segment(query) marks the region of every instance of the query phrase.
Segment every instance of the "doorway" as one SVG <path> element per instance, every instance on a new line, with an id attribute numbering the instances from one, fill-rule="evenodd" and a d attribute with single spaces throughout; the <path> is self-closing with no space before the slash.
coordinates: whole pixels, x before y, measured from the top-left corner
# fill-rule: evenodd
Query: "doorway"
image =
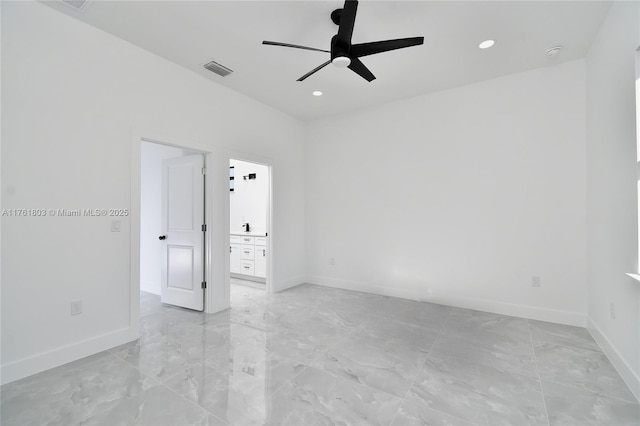
<path id="1" fill-rule="evenodd" d="M 230 301 L 232 307 L 245 303 L 245 298 L 263 298 L 270 289 L 270 239 L 271 185 L 270 166 L 254 162 L 232 158 L 229 162 L 229 245 Z"/>
<path id="2" fill-rule="evenodd" d="M 205 187 L 204 174 L 205 154 L 201 152 L 153 142 L 141 141 L 140 220 L 140 309 L 143 316 L 148 309 L 156 309 L 160 303 L 198 311 L 204 311 L 204 285 L 206 274 L 206 242 Z"/>

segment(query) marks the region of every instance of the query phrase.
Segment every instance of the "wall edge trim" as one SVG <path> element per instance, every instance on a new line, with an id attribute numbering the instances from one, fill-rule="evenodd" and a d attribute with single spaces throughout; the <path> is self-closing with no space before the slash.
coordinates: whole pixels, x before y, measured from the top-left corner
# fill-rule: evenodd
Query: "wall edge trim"
<path id="1" fill-rule="evenodd" d="M 121 329 L 60 347 L 31 356 L 0 366 L 2 385 L 72 362 L 129 342 L 135 340 L 139 337 L 137 332 L 134 327 L 126 327 Z"/>

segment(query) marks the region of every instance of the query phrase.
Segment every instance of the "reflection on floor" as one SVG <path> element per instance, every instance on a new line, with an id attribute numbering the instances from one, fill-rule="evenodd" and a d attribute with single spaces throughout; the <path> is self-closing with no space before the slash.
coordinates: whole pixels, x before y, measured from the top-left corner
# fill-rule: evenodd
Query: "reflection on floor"
<path id="1" fill-rule="evenodd" d="M 156 296 L 144 295 L 140 340 L 1 387 L 2 425 L 78 424 L 101 425 L 183 425 L 262 424 L 303 426 L 321 424 L 398 425 L 413 424 L 544 425 L 568 424 L 639 425 L 640 406 L 602 352 L 585 329 L 303 284 L 272 296 L 249 286 L 233 285 L 231 310 L 211 315 L 161 305 Z"/>

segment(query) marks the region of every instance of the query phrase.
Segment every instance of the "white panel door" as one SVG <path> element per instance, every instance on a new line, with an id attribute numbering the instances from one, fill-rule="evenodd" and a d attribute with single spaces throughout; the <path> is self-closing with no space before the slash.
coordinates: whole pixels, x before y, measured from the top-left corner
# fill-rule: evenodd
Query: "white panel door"
<path id="1" fill-rule="evenodd" d="M 203 296 L 204 234 L 202 228 L 204 221 L 204 178 L 202 173 L 204 158 L 199 154 L 163 160 L 162 201 L 162 234 L 160 238 L 163 248 L 161 300 L 163 303 L 203 311 Z"/>

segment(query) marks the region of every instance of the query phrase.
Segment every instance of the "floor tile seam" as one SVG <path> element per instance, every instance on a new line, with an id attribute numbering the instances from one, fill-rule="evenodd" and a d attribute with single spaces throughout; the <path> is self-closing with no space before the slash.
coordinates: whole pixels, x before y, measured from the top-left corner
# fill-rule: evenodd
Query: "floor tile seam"
<path id="1" fill-rule="evenodd" d="M 541 379 L 541 384 L 542 381 L 559 385 L 564 386 L 570 388 L 574 390 L 581 391 L 589 394 L 592 396 L 598 396 L 607 398 L 615 400 L 620 402 L 629 403 L 638 406 L 640 409 L 640 403 L 636 400 L 627 399 L 601 392 L 595 391 L 591 389 L 579 387 L 572 384 L 568 382 L 563 382 L 556 380 L 546 379 Z"/>
<path id="2" fill-rule="evenodd" d="M 426 352 L 426 356 L 424 361 L 420 369 L 419 373 L 422 371 L 436 343 L 440 338 L 443 334 L 445 330 L 444 326 L 448 320 L 448 318 L 451 314 L 451 310 L 447 313 L 447 318 L 443 321 L 443 325 L 438 332 L 437 336 L 436 337 L 431 344 L 429 348 Z"/>
<path id="3" fill-rule="evenodd" d="M 169 387 L 161 380 L 145 373 L 137 367 L 132 363 L 121 357 L 115 354 L 112 354 L 126 363 L 131 366 L 138 371 L 140 375 L 164 387 L 181 398 L 186 401 L 190 404 L 195 406 L 203 410 L 213 416 L 217 419 L 228 425 L 228 423 L 216 416 L 208 410 L 187 399 L 184 395 L 182 395 Z M 170 378 L 175 377 L 182 372 L 180 371 L 166 378 L 163 380 L 167 380 Z M 198 363 L 193 363 L 191 365 L 195 365 Z M 204 361 L 202 364 L 204 365 Z"/>
<path id="4" fill-rule="evenodd" d="M 345 341 L 349 341 L 349 339 L 353 340 L 355 336 L 354 337 L 355 330 L 351 331 L 349 331 L 343 335 L 342 335 L 337 338 L 333 344 L 329 345 L 328 345 L 322 350 L 320 352 L 315 358 L 314 361 L 316 361 L 323 354 L 325 354 L 333 350 L 341 344 L 341 343 Z"/>
<path id="5" fill-rule="evenodd" d="M 182 318 L 180 315 L 164 314 L 167 317 L 171 319 L 176 321 L 176 324 L 172 324 L 175 326 L 202 326 L 206 323 L 206 319 L 205 318 L 199 319 L 199 320 L 195 322 L 191 319 Z"/>
<path id="6" fill-rule="evenodd" d="M 394 364 L 398 365 L 407 359 L 401 355 L 385 349 L 381 344 L 376 344 L 376 342 L 369 342 L 373 345 L 364 344 L 370 349 L 394 361 L 398 361 Z M 334 346 L 326 348 L 322 353 L 327 353 L 334 350 L 349 338 L 356 338 L 360 337 L 367 340 L 370 336 L 358 336 L 348 335 L 338 341 Z M 420 358 L 428 356 L 428 351 L 423 351 L 416 347 L 406 349 L 410 356 L 415 356 Z M 398 340 L 390 339 L 386 339 L 387 342 L 392 342 L 399 345 L 405 343 Z M 416 370 L 419 371 L 424 361 L 421 361 Z M 375 341 L 383 340 L 385 339 L 373 337 Z M 372 368 L 378 368 L 374 365 L 371 365 Z M 367 366 L 367 364 L 359 363 L 362 365 Z"/>
<path id="7" fill-rule="evenodd" d="M 161 346 L 163 349 L 168 346 L 170 347 L 178 345 L 185 347 L 192 347 L 196 346 L 200 343 L 207 344 L 203 336 L 191 336 L 183 337 L 178 335 L 176 336 L 169 336 L 165 334 L 161 338 L 148 340 L 141 340 L 138 345 L 140 349 L 147 350 L 155 345 Z M 215 331 L 205 329 L 206 332 L 215 333 Z M 221 337 L 226 337 L 222 334 L 218 333 Z"/>
<path id="8" fill-rule="evenodd" d="M 214 368 L 209 365 L 203 359 L 201 362 L 188 363 L 184 365 L 175 372 L 166 376 L 161 379 L 156 377 L 148 376 L 159 382 L 163 383 L 168 381 L 184 373 L 184 369 L 186 368 L 190 369 L 202 365 L 202 367 Z"/>
<path id="9" fill-rule="evenodd" d="M 331 339 L 334 343 L 322 345 L 317 344 L 302 337 L 303 336 L 309 336 L 313 337 L 313 335 L 305 335 L 301 334 L 298 330 L 292 328 L 288 328 L 284 329 L 271 331 L 277 333 L 281 332 L 285 336 L 295 339 L 304 343 L 313 345 L 314 346 L 324 346 L 320 352 L 323 352 L 327 350 L 332 349 L 336 346 L 343 340 L 347 338 L 352 337 L 353 330 L 335 329 L 337 335 Z"/>
<path id="10" fill-rule="evenodd" d="M 172 393 L 179 396 L 183 400 L 189 404 L 201 410 L 219 420 L 226 425 L 230 424 L 217 416 L 206 408 L 199 405 L 195 402 L 190 400 L 186 396 L 181 394 L 168 386 L 162 381 L 150 376 L 147 376 L 153 381 L 154 381 L 161 386 L 168 390 Z M 177 375 L 171 376 L 173 377 L 178 376 Z"/>
<path id="11" fill-rule="evenodd" d="M 406 400 L 402 399 L 397 409 L 388 425 L 389 426 L 393 425 L 393 424 L 401 409 L 405 401 Z"/>
<path id="12" fill-rule="evenodd" d="M 634 399 L 633 400 L 629 400 L 615 396 L 612 396 L 606 393 L 600 392 L 596 392 L 589 389 L 583 388 L 579 388 L 576 386 L 566 383 L 556 381 L 545 378 L 545 381 L 554 383 L 570 387 L 574 389 L 587 391 L 590 393 L 607 397 L 623 401 L 638 403 L 638 400 Z M 605 359 L 609 362 L 615 373 L 619 375 L 619 374 L 611 362 L 607 355 L 602 352 L 594 351 L 587 349 L 547 342 L 557 346 L 570 349 L 574 349 L 585 350 L 594 353 L 603 355 Z M 534 354 L 536 362 L 536 369 L 537 367 L 537 354 L 535 352 L 536 346 L 534 342 Z M 632 394 L 625 382 L 621 379 L 628 391 Z M 542 376 L 539 375 L 541 381 L 542 383 Z"/>
<path id="13" fill-rule="evenodd" d="M 430 410 L 438 413 L 448 417 L 451 417 L 462 422 L 466 425 L 473 426 L 478 426 L 478 424 L 469 421 L 452 414 L 436 409 L 431 407 L 427 404 L 417 400 L 413 397 L 409 402 L 419 405 Z M 404 402 L 409 398 L 404 398 L 406 399 L 402 401 L 404 405 Z"/>
<path id="14" fill-rule="evenodd" d="M 390 425 L 392 424 L 400 410 L 406 401 L 410 391 L 414 387 L 417 380 L 420 375 L 423 371 L 429 355 L 439 337 L 443 333 L 444 327 L 441 328 L 436 337 L 431 344 L 429 348 L 426 352 L 425 360 L 423 362 L 409 386 L 395 414 Z M 447 314 L 447 319 L 451 311 L 451 310 Z M 446 317 L 445 320 L 446 323 Z"/>
<path id="15" fill-rule="evenodd" d="M 316 360 L 309 366 L 323 371 L 335 377 L 343 379 L 367 386 L 393 395 L 398 398 L 403 399 L 404 396 L 391 393 L 390 391 L 381 388 L 377 386 L 367 384 L 362 382 L 358 379 L 354 381 L 343 376 L 340 372 L 353 377 L 347 369 L 343 368 L 344 366 L 339 363 L 337 370 L 339 372 L 333 372 L 335 371 L 325 369 L 324 363 L 320 363 Z M 410 375 L 412 378 L 406 379 L 397 374 L 401 381 L 409 384 L 407 391 L 403 392 L 405 396 L 410 389 L 412 384 L 420 371 L 420 367 L 417 368 L 415 373 Z M 372 365 L 358 362 L 350 358 L 348 358 L 351 362 L 373 370 L 388 370 Z M 399 360 L 399 357 L 395 358 Z"/>
<path id="16" fill-rule="evenodd" d="M 426 325 L 413 322 L 409 322 L 404 320 L 399 319 L 395 319 L 398 323 L 404 326 L 415 329 L 425 329 L 429 331 L 438 332 L 440 332 L 444 327 L 444 322 L 440 325 L 436 327 L 437 326 Z"/>
<path id="17" fill-rule="evenodd" d="M 329 376 L 334 380 L 338 382 L 345 382 L 351 385 L 355 384 L 356 385 L 361 386 L 375 393 L 382 393 L 395 399 L 399 399 L 401 401 L 399 407 L 401 406 L 403 399 L 398 396 L 381 389 L 379 389 L 363 383 L 350 380 L 336 375 L 324 370 L 324 369 L 310 365 L 308 365 L 304 370 L 299 373 L 291 379 L 282 385 L 275 391 L 271 395 L 272 397 L 278 392 L 287 384 L 291 382 L 300 375 L 307 369 L 312 368 L 320 372 Z"/>
<path id="18" fill-rule="evenodd" d="M 450 329 L 446 329 L 442 331 L 445 333 L 447 339 L 451 339 L 455 340 L 464 341 L 469 343 L 487 349 L 491 348 L 485 347 L 483 342 L 478 341 L 475 339 L 470 339 L 469 336 L 465 336 L 461 334 L 457 333 L 449 333 Z M 530 338 L 521 337 L 523 338 L 514 339 L 510 338 L 512 340 L 516 343 L 520 343 L 527 344 L 531 345 L 531 350 L 529 354 L 533 356 L 533 346 Z M 509 337 L 507 336 L 500 336 L 503 337 Z M 505 350 L 501 352 L 506 352 Z"/>
<path id="19" fill-rule="evenodd" d="M 306 364 L 304 368 L 298 373 L 288 380 L 287 380 L 279 386 L 273 391 L 269 394 L 269 399 L 271 399 L 272 400 L 274 396 L 284 388 L 287 384 L 291 383 L 299 376 L 310 367 L 311 367 L 311 363 L 307 364 Z"/>
<path id="20" fill-rule="evenodd" d="M 443 357 L 452 358 L 455 360 L 468 364 L 476 365 L 488 368 L 497 370 L 507 374 L 511 374 L 519 376 L 528 379 L 537 379 L 539 375 L 533 376 L 528 373 L 528 369 L 521 369 L 516 367 L 507 369 L 486 363 L 485 362 L 473 361 L 464 358 L 456 354 L 433 352 L 430 351 L 429 355 L 431 360 L 436 359 L 444 360 Z M 535 364 L 535 357 L 532 357 L 532 359 Z"/>
<path id="21" fill-rule="evenodd" d="M 114 352 L 111 350 L 120 346 L 115 346 L 117 347 L 107 349 L 105 350 L 89 356 L 90 357 L 97 355 L 101 353 L 105 353 L 113 359 L 98 359 L 90 361 L 88 363 L 75 368 L 75 373 L 78 374 L 86 370 L 91 367 L 95 364 L 102 363 L 106 363 L 118 361 L 125 361 L 128 365 L 132 365 L 124 360 Z M 68 363 L 61 366 L 56 367 L 36 374 L 46 373 L 69 365 L 83 360 L 84 358 L 79 359 Z M 54 377 L 59 375 L 62 372 L 58 372 L 53 374 Z"/>
<path id="22" fill-rule="evenodd" d="M 108 350 L 112 356 L 113 356 L 117 359 L 123 362 L 138 372 L 143 379 L 148 379 L 154 382 L 158 382 L 157 380 L 150 376 L 142 372 L 141 370 L 131 363 L 114 353 Z M 112 409 L 120 403 L 118 403 L 111 407 L 105 407 L 89 414 L 81 419 L 79 424 L 83 424 L 87 420 L 92 417 L 96 416 L 102 413 L 106 412 L 110 409 Z M 129 397 L 125 399 L 130 399 Z"/>
<path id="23" fill-rule="evenodd" d="M 389 392 L 369 385 L 361 382 L 357 381 L 350 380 L 336 375 L 324 370 L 324 369 L 312 366 L 308 366 L 311 368 L 321 371 L 321 372 L 330 376 L 335 380 L 341 382 L 345 382 L 349 384 L 356 384 L 376 393 L 382 393 L 393 398 L 401 401 L 402 402 L 403 398 L 397 395 L 395 395 Z"/>
<path id="24" fill-rule="evenodd" d="M 528 328 L 528 324 L 526 323 L 521 327 L 515 327 L 503 324 L 494 324 L 490 325 L 479 323 L 464 323 L 463 326 L 463 330 L 471 330 L 484 331 L 491 332 L 495 334 L 505 335 L 504 331 L 508 331 L 510 335 L 517 334 L 526 335 L 528 339 L 530 332 Z"/>
<path id="25" fill-rule="evenodd" d="M 142 375 L 145 377 L 147 377 L 151 378 L 152 377 L 142 372 L 139 367 L 117 354 L 112 352 L 112 355 L 129 365 L 135 369 Z"/>
<path id="26" fill-rule="evenodd" d="M 406 401 L 407 398 L 411 389 L 414 387 L 415 383 L 420 375 L 424 370 L 425 365 L 429 359 L 428 355 L 427 358 L 424 362 L 414 381 L 405 395 L 403 401 Z M 547 424 L 549 424 L 548 416 L 546 410 L 546 405 L 544 401 L 544 395 L 542 391 L 541 381 L 538 378 L 538 382 L 541 390 L 541 395 L 543 402 L 545 410 L 545 417 L 547 421 Z M 430 355 L 433 347 L 437 341 L 444 332 L 444 330 L 442 330 L 434 341 L 431 347 L 428 352 Z M 463 419 L 460 419 L 453 414 L 442 412 L 438 410 L 434 410 L 463 421 L 471 423 Z M 491 368 L 498 368 L 478 363 L 473 363 L 466 360 L 461 360 L 471 364 L 476 364 L 485 366 Z M 536 379 L 533 377 L 517 373 L 513 373 L 524 377 L 527 379 Z M 426 407 L 433 410 L 434 409 L 428 406 Z M 511 374 L 510 372 L 504 371 L 507 373 Z M 461 359 L 454 356 L 454 358 Z"/>
<path id="27" fill-rule="evenodd" d="M 547 426 L 551 424 L 548 410 L 546 402 L 545 394 L 539 369 L 538 364 L 537 356 L 535 350 L 535 345 L 533 339 L 533 335 L 531 329 L 531 325 L 527 319 L 528 328 L 529 332 L 530 340 L 533 350 L 533 356 L 534 364 L 542 398 L 542 401 L 545 412 L 545 417 L 547 422 Z"/>
<path id="28" fill-rule="evenodd" d="M 546 344 L 549 344 L 569 349 L 575 349 L 588 351 L 594 353 L 603 355 L 610 361 L 608 357 L 606 355 L 602 350 L 595 350 L 577 346 L 573 345 L 563 344 L 550 341 L 539 342 L 539 341 L 532 340 L 533 346 L 535 350 L 536 347 L 540 347 Z"/>
<path id="29" fill-rule="evenodd" d="M 445 320 L 443 320 L 441 325 L 437 326 L 426 325 L 421 323 L 410 322 L 399 318 L 393 317 L 393 321 L 394 320 L 398 322 L 403 323 L 403 325 L 408 325 L 412 327 L 419 328 L 427 328 L 436 331 L 440 329 L 444 326 Z M 379 314 L 375 312 L 370 315 L 372 315 L 379 319 L 389 319 L 389 315 Z"/>
<path id="30" fill-rule="evenodd" d="M 230 323 L 231 323 L 249 328 L 256 331 L 264 333 L 268 333 L 268 331 L 265 327 L 265 329 L 261 329 L 257 327 L 250 324 L 245 323 L 237 321 L 238 320 L 231 320 L 230 318 Z M 213 330 L 208 330 L 211 331 L 215 331 Z"/>
<path id="31" fill-rule="evenodd" d="M 118 355 L 119 354 L 112 353 L 115 357 L 124 362 L 135 369 L 143 376 L 157 382 L 162 383 L 163 380 L 167 380 L 176 376 L 182 372 L 180 370 L 174 374 L 170 375 L 166 377 L 162 380 L 144 372 L 138 366 L 124 358 Z M 192 367 L 201 363 L 204 365 L 204 361 L 200 362 L 194 362 L 185 364 L 188 367 Z"/>
<path id="32" fill-rule="evenodd" d="M 405 403 L 408 395 L 415 383 L 418 377 L 422 371 L 422 367 L 425 363 L 420 367 L 417 372 L 415 376 L 409 385 L 404 395 L 401 399 L 401 401 L 389 425 L 390 426 L 392 425 L 401 409 Z"/>
<path id="33" fill-rule="evenodd" d="M 278 331 L 274 331 L 268 332 L 266 333 L 275 333 L 288 338 L 293 339 L 298 342 L 303 344 L 310 345 L 316 347 L 316 345 L 305 340 L 301 338 L 294 334 L 290 334 L 284 333 L 280 334 Z M 265 352 L 273 354 L 280 357 L 288 359 L 288 360 L 298 362 L 299 358 L 295 358 L 281 352 L 270 349 L 265 348 Z M 328 349 L 328 348 L 321 349 L 318 354 L 314 356 L 309 356 L 307 359 L 299 361 L 310 365 L 322 356 Z M 343 340 L 341 338 L 337 340 Z"/>
<path id="34" fill-rule="evenodd" d="M 167 325 L 173 327 L 192 326 L 204 326 L 204 323 L 196 323 L 187 319 L 182 318 L 178 316 L 167 313 L 161 312 L 160 314 L 164 320 L 171 320 L 176 322 L 172 324 Z"/>
<path id="35" fill-rule="evenodd" d="M 585 331 L 590 336 L 589 330 L 587 327 L 575 326 L 570 325 L 557 322 L 544 321 L 527 318 L 532 328 L 534 328 L 538 331 L 549 333 L 553 333 L 548 329 L 558 327 L 563 328 L 568 331 L 571 330 L 578 330 Z M 545 325 L 536 325 L 536 323 L 540 324 L 541 323 Z"/>

